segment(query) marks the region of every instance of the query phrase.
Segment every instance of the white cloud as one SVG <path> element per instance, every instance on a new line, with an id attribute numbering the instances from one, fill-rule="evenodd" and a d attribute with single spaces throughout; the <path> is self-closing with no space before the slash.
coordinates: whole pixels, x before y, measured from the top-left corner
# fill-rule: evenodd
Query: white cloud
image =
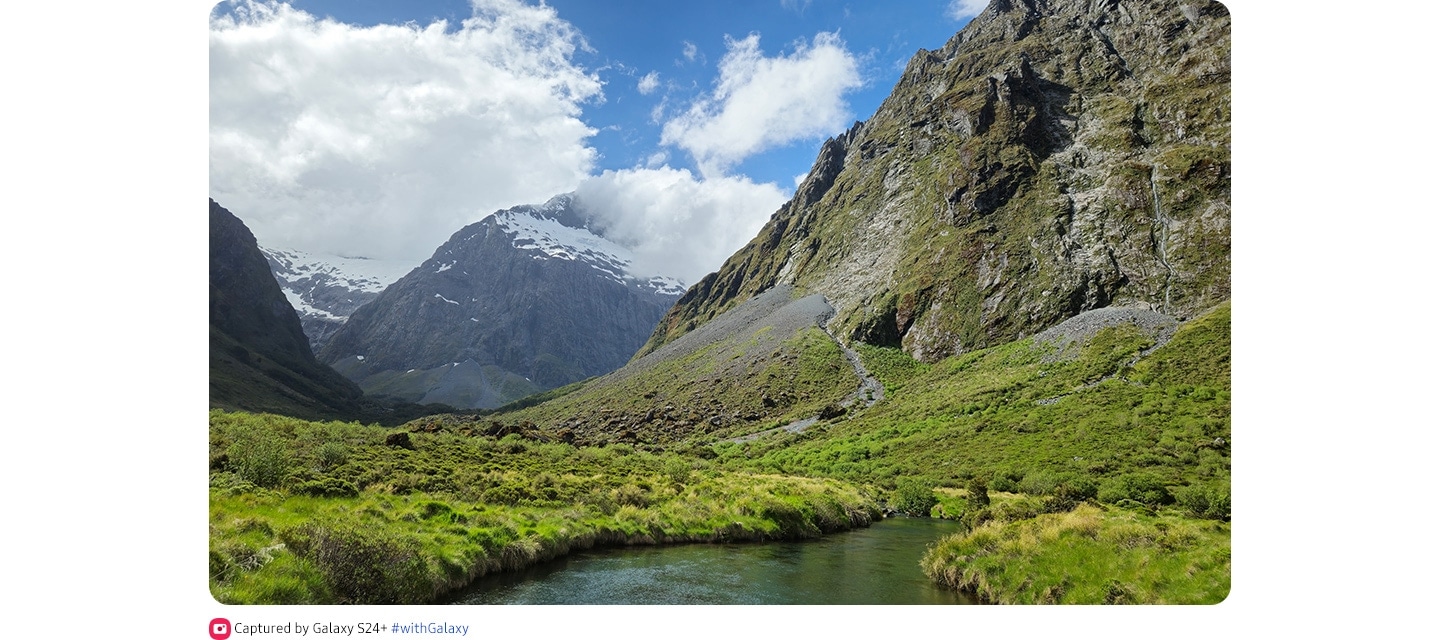
<path id="1" fill-rule="evenodd" d="M 548 6 L 529 6 L 516 0 L 474 0 L 474 15 L 457 26 L 445 24 L 360 27 L 322 20 L 283 4 L 240 2 L 231 16 L 214 17 L 210 26 L 210 195 L 245 220 L 264 244 L 392 258 L 425 258 L 456 229 L 494 210 L 524 202 L 541 202 L 578 184 L 594 166 L 596 152 L 585 143 L 595 132 L 579 119 L 582 103 L 602 98 L 600 80 L 571 63 L 571 54 L 583 44 L 577 32 Z"/>
<path id="2" fill-rule="evenodd" d="M 652 71 L 642 77 L 637 86 L 639 93 L 643 95 L 647 95 L 653 92 L 659 85 L 658 72 Z"/>
<path id="3" fill-rule="evenodd" d="M 745 177 L 710 177 L 700 181 L 688 170 L 663 167 L 656 169 L 633 169 L 605 172 L 581 183 L 577 190 L 577 202 L 599 222 L 608 238 L 632 249 L 637 257 L 632 267 L 638 274 L 660 274 L 678 277 L 689 286 L 720 266 L 729 256 L 753 239 L 770 215 L 783 204 L 787 197 L 775 184 L 758 184 Z"/>
<path id="4" fill-rule="evenodd" d="M 696 59 L 698 51 L 698 47 L 693 43 L 688 41 L 683 41 L 683 46 L 682 53 L 686 60 L 693 62 Z"/>
<path id="5" fill-rule="evenodd" d="M 837 34 L 819 33 L 809 45 L 801 41 L 792 54 L 766 58 L 759 47 L 759 35 L 753 34 L 742 40 L 727 39 L 727 52 L 719 65 L 720 75 L 713 93 L 696 101 L 688 111 L 666 122 L 662 132 L 662 143 L 677 146 L 689 151 L 706 177 L 720 175 L 751 154 L 799 140 L 817 138 L 843 130 L 851 116 L 842 97 L 845 92 L 861 86 L 857 58 L 847 50 Z"/>
<path id="6" fill-rule="evenodd" d="M 961 20 L 980 15 L 988 5 L 990 0 L 951 0 L 946 8 L 946 16 L 954 20 Z"/>

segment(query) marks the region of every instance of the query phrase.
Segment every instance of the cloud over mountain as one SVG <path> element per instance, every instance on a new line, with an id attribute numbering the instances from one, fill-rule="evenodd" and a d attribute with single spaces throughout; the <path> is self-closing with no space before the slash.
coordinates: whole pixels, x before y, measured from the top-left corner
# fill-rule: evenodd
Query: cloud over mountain
<path id="1" fill-rule="evenodd" d="M 572 188 L 592 170 L 596 154 L 586 141 L 596 132 L 580 119 L 582 104 L 601 97 L 601 81 L 570 60 L 582 41 L 578 32 L 547 6 L 532 6 L 513 0 L 476 0 L 473 15 L 462 22 L 359 27 L 316 17 L 284 4 L 245 1 L 212 18 L 210 33 L 210 175 L 212 196 L 247 214 L 257 236 L 308 249 L 385 257 L 423 257 L 458 228 L 491 211 L 520 202 L 538 202 Z"/>

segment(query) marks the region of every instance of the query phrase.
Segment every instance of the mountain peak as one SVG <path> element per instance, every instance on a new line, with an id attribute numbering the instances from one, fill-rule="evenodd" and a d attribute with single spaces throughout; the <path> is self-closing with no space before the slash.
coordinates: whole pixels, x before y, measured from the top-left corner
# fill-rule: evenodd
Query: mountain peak
<path id="1" fill-rule="evenodd" d="M 374 301 L 357 310 L 319 353 L 372 394 L 419 402 L 442 402 L 465 408 L 497 406 L 521 396 L 608 372 L 624 364 L 684 288 L 676 278 L 634 272 L 632 251 L 589 229 L 572 193 L 560 195 L 540 205 L 522 205 L 497 211 L 455 233 L 418 267 L 386 289 Z M 455 367 L 469 360 L 474 366 Z"/>
<path id="2" fill-rule="evenodd" d="M 608 239 L 581 211 L 572 192 L 554 197 L 540 205 L 522 205 L 495 212 L 478 223 L 455 235 L 467 241 L 475 237 L 486 223 L 511 236 L 511 246 L 537 260 L 568 260 L 584 263 L 596 270 L 597 274 L 628 286 L 633 286 L 667 295 L 678 295 L 685 291 L 685 284 L 677 278 L 664 274 L 644 273 L 634 270 L 635 255 L 631 249 Z M 454 260 L 443 258 L 437 269 L 444 270 L 453 266 Z M 436 255 L 451 254 L 443 245 Z"/>

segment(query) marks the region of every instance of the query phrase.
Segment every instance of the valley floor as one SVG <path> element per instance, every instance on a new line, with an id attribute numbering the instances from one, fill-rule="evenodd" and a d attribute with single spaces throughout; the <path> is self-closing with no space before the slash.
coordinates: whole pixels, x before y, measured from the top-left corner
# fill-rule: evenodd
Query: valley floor
<path id="1" fill-rule="evenodd" d="M 760 437 L 735 442 L 740 426 L 633 443 L 583 444 L 560 442 L 553 425 L 527 421 L 526 413 L 490 416 L 483 420 L 416 421 L 405 430 L 214 410 L 210 420 L 210 589 L 224 603 L 430 603 L 488 573 L 513 569 L 591 546 L 807 538 L 868 524 L 885 509 L 960 520 L 967 531 L 936 542 L 919 568 L 936 581 L 994 603 L 1216 603 L 1230 587 L 1230 463 L 1229 304 L 1161 335 L 1137 323 L 1090 327 L 1073 342 L 1024 340 L 930 364 L 918 363 L 896 349 L 853 344 L 866 370 L 885 385 L 883 398 L 819 420 L 801 433 L 748 428 Z M 843 355 L 832 347 L 795 357 L 814 377 L 813 389 L 856 388 Z M 566 391 L 575 404 L 585 399 L 585 384 Z M 833 367 L 814 365 L 822 355 L 836 361 Z M 835 371 L 832 385 L 819 372 Z"/>

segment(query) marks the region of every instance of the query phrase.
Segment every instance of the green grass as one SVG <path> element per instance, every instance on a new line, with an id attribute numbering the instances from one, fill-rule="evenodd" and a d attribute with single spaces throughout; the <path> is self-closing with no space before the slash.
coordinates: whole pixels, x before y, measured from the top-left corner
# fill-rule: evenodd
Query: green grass
<path id="1" fill-rule="evenodd" d="M 1229 524 L 1211 521 L 1199 521 L 1170 514 L 1153 515 L 1122 509 L 1083 505 L 1067 513 L 1045 514 L 1012 522 L 991 521 L 965 533 L 945 538 L 929 550 L 922 564 L 928 576 L 942 584 L 975 594 L 981 601 L 1004 604 L 1216 604 L 1229 594 L 1231 569 Z"/>
<path id="2" fill-rule="evenodd" d="M 450 432 L 409 434 L 413 449 L 385 445 L 386 429 L 339 422 L 319 423 L 276 416 L 211 412 L 210 585 L 214 598 L 225 603 L 429 603 L 489 572 L 511 570 L 595 545 L 800 539 L 868 524 L 878 513 L 877 502 L 852 485 L 840 481 L 715 470 L 703 460 L 646 453 L 625 445 L 586 447 L 528 441 L 513 435 L 505 438 L 467 437 Z"/>
<path id="3" fill-rule="evenodd" d="M 1098 485 L 1127 474 L 1147 473 L 1171 488 L 1195 484 L 1228 484 L 1230 470 L 1229 304 L 1183 326 L 1170 343 L 1128 364 L 1154 341 L 1136 331 L 1123 328 L 1105 329 L 1066 360 L 1050 361 L 1050 350 L 1022 341 L 961 355 L 930 365 L 904 363 L 900 351 L 861 346 L 861 355 L 887 385 L 887 399 L 849 420 L 836 423 L 805 437 L 762 439 L 746 445 L 715 445 L 719 463 L 726 468 L 831 477 L 890 488 L 903 477 L 924 477 L 936 486 L 959 487 L 974 475 L 1013 475 L 1016 482 L 1030 475 L 1054 474 L 1088 478 Z"/>

